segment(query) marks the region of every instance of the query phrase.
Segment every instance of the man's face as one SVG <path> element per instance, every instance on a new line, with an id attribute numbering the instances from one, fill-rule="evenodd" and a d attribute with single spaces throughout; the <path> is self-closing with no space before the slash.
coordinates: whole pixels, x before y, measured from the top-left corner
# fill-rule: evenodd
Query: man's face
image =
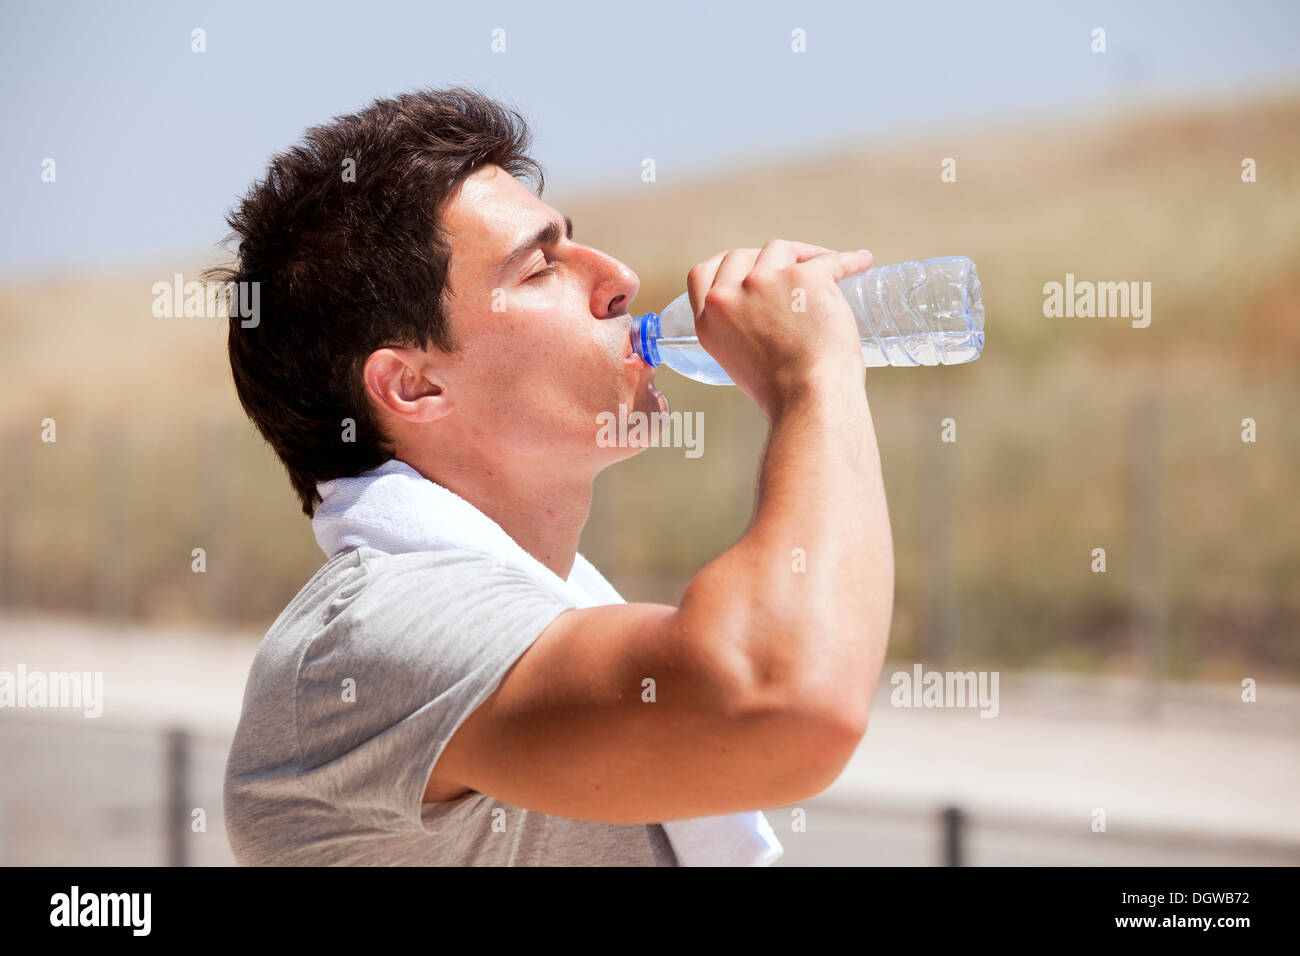
<path id="1" fill-rule="evenodd" d="M 512 457 L 536 458 L 552 467 L 581 460 L 597 469 L 638 450 L 598 446 L 599 412 L 619 413 L 619 406 L 644 413 L 667 410 L 667 402 L 653 384 L 654 370 L 633 354 L 629 342 L 629 306 L 640 286 L 636 274 L 609 255 L 571 240 L 565 218 L 502 168 L 488 165 L 469 177 L 443 208 L 442 220 L 452 250 L 445 301 L 452 334 L 461 351 L 439 359 L 458 426 L 469 440 L 490 442 Z M 550 224 L 555 233 L 536 242 L 537 233 Z"/>

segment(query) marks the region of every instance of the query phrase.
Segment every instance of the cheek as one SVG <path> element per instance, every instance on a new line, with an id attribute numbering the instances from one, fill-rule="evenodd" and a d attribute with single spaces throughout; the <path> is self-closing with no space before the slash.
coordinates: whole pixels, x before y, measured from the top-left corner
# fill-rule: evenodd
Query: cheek
<path id="1" fill-rule="evenodd" d="M 510 394 L 524 387 L 532 387 L 558 359 L 555 353 L 558 344 L 554 336 L 546 334 L 540 323 L 521 316 L 496 315 L 488 328 L 476 335 L 473 345 L 473 353 L 465 365 L 476 387 L 488 395 L 496 393 Z"/>
<path id="2" fill-rule="evenodd" d="M 594 442 L 598 425 L 596 414 L 616 410 L 620 402 L 632 404 L 638 369 L 624 363 L 625 338 L 613 333 L 614 329 L 586 319 L 565 324 L 564 311 L 530 311 L 526 314 L 498 313 L 484 320 L 464 365 L 465 382 L 475 394 L 473 415 L 478 429 L 513 447 L 552 446 L 560 439 L 574 439 L 589 433 Z"/>
<path id="3" fill-rule="evenodd" d="M 622 381 L 626 377 L 621 348 L 608 328 L 603 329 L 591 321 L 567 325 L 553 317 L 538 318 L 538 324 L 516 329 L 499 347 L 503 360 L 495 371 L 502 386 L 513 393 L 526 392 L 562 405 L 579 406 L 601 403 L 624 387 Z"/>
<path id="4" fill-rule="evenodd" d="M 473 394 L 471 404 L 473 417 L 484 432 L 496 435 L 507 444 L 519 446 L 554 440 L 557 431 L 572 431 L 574 418 L 586 403 L 584 396 L 595 389 L 602 374 L 591 360 L 589 347 L 579 339 L 582 348 L 574 349 L 572 340 L 566 342 L 551 336 L 530 336 L 522 333 L 486 336 L 476 347 L 484 349 L 467 372 L 466 382 Z"/>

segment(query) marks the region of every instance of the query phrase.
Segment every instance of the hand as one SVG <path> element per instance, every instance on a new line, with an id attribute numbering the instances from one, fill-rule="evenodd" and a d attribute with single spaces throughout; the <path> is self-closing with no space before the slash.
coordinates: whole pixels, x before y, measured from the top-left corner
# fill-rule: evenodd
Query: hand
<path id="1" fill-rule="evenodd" d="M 686 280 L 699 342 L 771 419 L 792 396 L 820 383 L 840 381 L 846 373 L 861 386 L 865 373 L 859 334 L 851 309 L 836 282 L 869 268 L 873 260 L 870 251 L 840 252 L 810 244 L 774 239 L 759 249 L 746 248 L 723 251 L 691 268 Z"/>

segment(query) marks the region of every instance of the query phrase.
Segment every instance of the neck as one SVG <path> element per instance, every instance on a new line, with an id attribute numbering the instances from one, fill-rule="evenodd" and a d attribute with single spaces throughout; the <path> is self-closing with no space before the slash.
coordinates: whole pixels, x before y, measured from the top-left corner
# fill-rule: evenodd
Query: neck
<path id="1" fill-rule="evenodd" d="M 590 477 L 566 477 L 547 472 L 544 467 L 534 466 L 512 468 L 499 462 L 421 461 L 419 455 L 399 457 L 421 474 L 458 495 L 496 522 L 520 547 L 562 579 L 567 580 L 573 566 L 581 532 L 589 515 L 594 478 Z"/>

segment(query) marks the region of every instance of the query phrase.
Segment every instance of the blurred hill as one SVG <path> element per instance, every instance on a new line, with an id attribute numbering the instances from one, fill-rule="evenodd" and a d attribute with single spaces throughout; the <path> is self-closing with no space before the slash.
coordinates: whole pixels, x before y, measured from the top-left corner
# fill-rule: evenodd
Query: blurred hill
<path id="1" fill-rule="evenodd" d="M 1156 593 L 1166 615 L 1158 667 L 1169 675 L 1223 680 L 1269 673 L 1300 679 L 1300 510 L 1294 502 L 1300 447 L 1296 418 L 1300 356 L 1300 94 L 1202 109 L 1150 110 L 873 143 L 824 157 L 756 156 L 751 167 L 686 179 L 660 168 L 659 181 L 601 195 L 551 183 L 542 197 L 574 218 L 575 238 L 625 260 L 643 280 L 634 311 L 658 309 L 684 290 L 687 269 L 724 247 L 757 246 L 776 235 L 843 249 L 870 247 L 878 265 L 939 255 L 969 255 L 980 268 L 987 318 L 985 354 L 967 367 L 869 370 L 867 383 L 884 463 L 899 568 L 892 658 L 925 653 L 939 631 L 962 666 L 1041 666 L 1126 673 L 1137 668 L 1143 626 L 1134 590 Z M 278 463 L 242 415 L 230 381 L 221 320 L 153 317 L 151 286 L 180 272 L 189 281 L 222 256 L 146 270 L 12 281 L 0 287 L 0 599 L 5 606 L 70 610 L 164 623 L 209 620 L 264 630 L 323 560 Z M 687 460 L 681 448 L 655 448 L 602 474 L 582 549 L 631 600 L 675 601 L 692 573 L 741 535 L 749 520 L 765 422 L 739 390 L 702 387 L 663 369 L 657 380 L 677 410 L 704 412 L 704 456 Z M 1076 279 L 1151 282 L 1151 327 L 1135 330 L 1127 319 L 1043 317 L 1043 283 Z M 957 420 L 957 443 L 939 443 L 940 419 Z M 1107 573 L 1090 571 L 1092 549 L 1107 549 Z M 57 420 L 58 442 L 39 441 L 44 418 Z M 1258 182 L 1241 182 L 1242 158 L 1256 160 Z M 1258 441 L 1241 442 L 1242 418 L 1257 421 Z M 940 182 L 940 163 L 955 158 L 957 182 Z M 191 550 L 206 549 L 207 572 L 193 573 Z M 1154 552 L 1141 527 L 1160 529 Z"/>

